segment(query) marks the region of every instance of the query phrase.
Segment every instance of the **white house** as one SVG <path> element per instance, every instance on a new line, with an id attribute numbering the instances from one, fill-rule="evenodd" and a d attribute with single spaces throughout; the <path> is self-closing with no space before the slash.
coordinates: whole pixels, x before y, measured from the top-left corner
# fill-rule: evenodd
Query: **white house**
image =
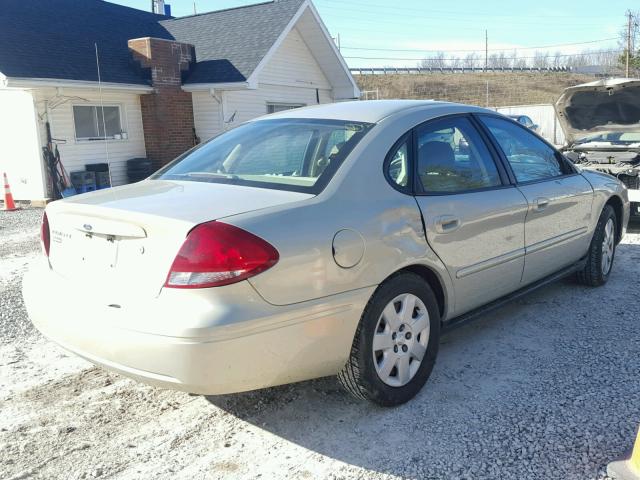
<path id="1" fill-rule="evenodd" d="M 47 141 L 47 122 L 66 171 L 83 170 L 87 163 L 109 163 L 113 186 L 127 183 L 126 160 L 147 157 L 160 167 L 194 145 L 252 118 L 288 108 L 358 98 L 359 89 L 310 0 L 280 0 L 179 18 L 166 17 L 98 0 L 32 0 L 5 4 L 0 19 L 0 170 L 8 173 L 14 197 L 19 200 L 41 200 L 51 197 L 41 150 Z"/>

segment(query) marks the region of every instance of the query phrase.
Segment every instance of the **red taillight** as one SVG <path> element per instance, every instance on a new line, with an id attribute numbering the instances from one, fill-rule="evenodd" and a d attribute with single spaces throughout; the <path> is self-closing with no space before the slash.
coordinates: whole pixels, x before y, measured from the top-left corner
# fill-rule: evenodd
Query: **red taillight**
<path id="1" fill-rule="evenodd" d="M 46 212 L 42 216 L 41 233 L 41 239 L 42 247 L 44 252 L 47 257 L 49 256 L 50 246 L 50 233 L 49 224 Z"/>
<path id="2" fill-rule="evenodd" d="M 221 286 L 235 283 L 253 276 L 268 269 L 277 263 L 279 255 L 276 249 L 270 244 L 258 237 L 237 227 L 224 223 L 213 221 L 196 226 L 188 235 L 173 263 L 164 286 L 172 288 L 201 288 Z"/>

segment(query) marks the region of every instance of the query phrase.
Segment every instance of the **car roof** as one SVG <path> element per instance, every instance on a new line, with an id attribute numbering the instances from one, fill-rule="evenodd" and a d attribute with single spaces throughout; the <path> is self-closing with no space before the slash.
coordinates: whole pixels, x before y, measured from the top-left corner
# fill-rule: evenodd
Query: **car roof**
<path id="1" fill-rule="evenodd" d="M 442 110 L 448 106 L 452 106 L 452 113 L 459 112 L 461 107 L 470 112 L 495 112 L 478 107 L 447 102 L 428 100 L 369 100 L 367 101 L 352 101 L 324 104 L 288 110 L 265 116 L 259 118 L 259 120 L 270 119 L 302 118 L 311 119 L 330 119 L 374 123 L 393 115 L 405 112 L 409 109 L 413 110 L 420 109 L 426 113 L 430 110 L 438 111 L 438 115 L 443 115 Z"/>

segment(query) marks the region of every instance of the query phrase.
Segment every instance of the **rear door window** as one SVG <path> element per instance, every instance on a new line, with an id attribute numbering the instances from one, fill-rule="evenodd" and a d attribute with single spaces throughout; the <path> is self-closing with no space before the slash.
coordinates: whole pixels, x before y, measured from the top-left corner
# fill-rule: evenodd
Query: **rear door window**
<path id="1" fill-rule="evenodd" d="M 502 186 L 498 170 L 491 154 L 474 125 L 465 117 L 454 117 L 434 122 L 430 122 L 416 129 L 416 151 L 418 182 L 424 193 L 455 193 Z"/>
<path id="2" fill-rule="evenodd" d="M 496 117 L 481 114 L 480 119 L 494 137 L 509 162 L 517 181 L 521 183 L 549 179 L 563 175 L 568 172 L 557 151 L 548 145 L 528 130 L 517 125 L 512 122 Z"/>

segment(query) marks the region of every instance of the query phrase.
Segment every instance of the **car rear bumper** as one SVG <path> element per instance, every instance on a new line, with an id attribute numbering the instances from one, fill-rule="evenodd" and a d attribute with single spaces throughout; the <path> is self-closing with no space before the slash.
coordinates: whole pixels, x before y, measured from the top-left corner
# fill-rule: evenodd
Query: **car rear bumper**
<path id="1" fill-rule="evenodd" d="M 361 289 L 317 300 L 286 306 L 274 306 L 264 301 L 247 281 L 219 288 L 195 290 L 164 289 L 157 297 L 117 306 L 105 302 L 77 283 L 66 280 L 50 269 L 47 260 L 39 260 L 31 265 L 23 280 L 23 294 L 28 313 L 33 323 L 43 334 L 62 346 L 94 363 L 152 385 L 202 394 L 218 394 L 238 392 L 331 375 L 338 372 L 347 359 L 360 316 L 375 287 Z"/>

